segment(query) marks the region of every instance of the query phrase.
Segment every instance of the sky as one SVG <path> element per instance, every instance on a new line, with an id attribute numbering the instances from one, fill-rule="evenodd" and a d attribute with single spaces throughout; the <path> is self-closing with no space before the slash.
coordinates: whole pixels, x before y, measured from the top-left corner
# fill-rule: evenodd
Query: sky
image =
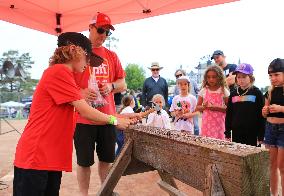
<path id="1" fill-rule="evenodd" d="M 237 2 L 196 9 L 139 20 L 121 24 L 115 26 L 116 30 L 113 32 L 113 36 L 119 39 L 117 46 L 114 50 L 118 55 L 124 68 L 129 63 L 133 63 L 138 64 L 144 68 L 146 72 L 146 77 L 150 77 L 150 71 L 146 68 L 151 65 L 151 62 L 159 62 L 164 68 L 160 73 L 163 78 L 170 79 L 174 79 L 174 71 L 182 65 L 187 72 L 193 71 L 198 72 L 195 68 L 200 61 L 201 57 L 212 54 L 214 50 L 219 49 L 224 51 L 228 63 L 238 63 L 239 58 L 243 63 L 250 63 L 254 68 L 254 74 L 256 78 L 255 85 L 259 87 L 269 86 L 269 81 L 267 73 L 267 68 L 270 62 L 275 58 L 284 58 L 284 27 L 283 23 L 284 15 L 283 9 L 284 5 L 284 0 L 242 0 Z M 12 24 L 0 20 L 0 55 L 9 50 L 17 50 L 21 53 L 29 52 L 32 59 L 36 63 L 32 66 L 31 73 L 32 78 L 38 79 L 41 77 L 43 70 L 47 68 L 49 58 L 52 54 L 56 46 L 57 37 L 51 35 Z M 83 32 L 87 37 L 89 32 Z"/>

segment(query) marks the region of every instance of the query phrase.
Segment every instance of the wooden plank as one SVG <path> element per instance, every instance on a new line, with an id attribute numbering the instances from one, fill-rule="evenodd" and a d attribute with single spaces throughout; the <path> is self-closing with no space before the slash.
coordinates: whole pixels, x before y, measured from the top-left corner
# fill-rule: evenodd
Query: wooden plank
<path id="1" fill-rule="evenodd" d="M 217 168 L 215 164 L 211 164 L 207 166 L 206 173 L 207 175 L 205 184 L 206 184 L 205 190 L 204 192 L 204 196 L 225 196 L 225 193 L 222 185 L 220 180 Z"/>
<path id="2" fill-rule="evenodd" d="M 175 188 L 178 189 L 178 188 L 172 176 L 168 173 L 161 170 L 158 170 L 158 174 L 159 174 L 163 182 L 165 182 Z"/>
<path id="3" fill-rule="evenodd" d="M 133 141 L 132 139 L 128 139 L 121 151 L 120 155 L 118 157 L 115 161 L 106 178 L 100 189 L 97 194 L 97 196 L 111 196 L 115 187 L 117 183 L 121 177 L 123 173 L 127 167 L 131 160 L 132 151 L 133 145 Z"/>
<path id="4" fill-rule="evenodd" d="M 162 180 L 161 179 L 158 183 L 158 184 L 160 187 L 162 189 L 167 192 L 170 196 L 186 196 L 186 194 L 185 194 L 179 190 L 170 185 Z"/>
<path id="5" fill-rule="evenodd" d="M 134 157 L 132 155 L 131 160 L 131 161 L 125 171 L 124 170 L 123 176 L 135 174 L 147 172 L 156 170 L 156 169 L 149 165 L 145 164 L 145 163 L 138 160 Z"/>

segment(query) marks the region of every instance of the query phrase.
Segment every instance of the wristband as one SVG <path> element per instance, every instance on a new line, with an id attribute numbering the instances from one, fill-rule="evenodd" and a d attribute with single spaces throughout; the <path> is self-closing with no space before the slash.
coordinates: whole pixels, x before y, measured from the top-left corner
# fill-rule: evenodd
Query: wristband
<path id="1" fill-rule="evenodd" d="M 117 118 L 111 115 L 109 116 L 109 120 L 108 124 L 113 125 L 117 125 L 118 124 L 117 119 Z"/>

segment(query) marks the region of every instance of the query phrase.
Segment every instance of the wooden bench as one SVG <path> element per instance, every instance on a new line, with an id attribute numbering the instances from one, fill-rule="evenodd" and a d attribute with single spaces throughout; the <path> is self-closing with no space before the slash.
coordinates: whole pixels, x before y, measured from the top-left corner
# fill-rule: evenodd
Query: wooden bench
<path id="1" fill-rule="evenodd" d="M 205 196 L 213 195 L 214 196 L 265 196 L 270 194 L 269 179 L 269 155 L 267 150 L 256 147 L 209 138 L 192 135 L 176 131 L 136 125 L 125 131 L 126 142 L 120 154 L 114 163 L 106 179 L 97 195 L 104 196 L 110 196 L 120 178 L 124 174 L 135 173 L 147 171 L 154 169 L 158 170 L 161 179 L 158 183 L 160 187 L 171 195 L 186 195 L 179 190 L 174 181 L 173 177 L 203 192 Z"/>

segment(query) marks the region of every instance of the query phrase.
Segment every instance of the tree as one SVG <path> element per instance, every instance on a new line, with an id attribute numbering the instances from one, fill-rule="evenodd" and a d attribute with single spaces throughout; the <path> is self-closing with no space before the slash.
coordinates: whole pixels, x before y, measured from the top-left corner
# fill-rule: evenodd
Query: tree
<path id="1" fill-rule="evenodd" d="M 137 90 L 138 88 L 142 88 L 145 78 L 145 70 L 143 68 L 136 64 L 128 64 L 125 69 L 126 74 L 126 82 L 129 89 Z"/>
<path id="2" fill-rule="evenodd" d="M 175 85 L 176 85 L 176 81 L 171 79 L 167 79 L 168 86 Z"/>
<path id="3" fill-rule="evenodd" d="M 10 78 L 1 72 L 0 85 L 1 97 L 1 101 L 3 102 L 11 100 L 16 101 L 20 101 L 23 96 L 31 96 L 38 81 L 39 80 L 34 80 L 30 78 L 30 71 L 29 71 L 34 63 L 31 59 L 31 57 L 28 53 L 18 54 L 20 53 L 16 50 L 9 50 L 8 52 L 4 52 L 1 57 L 0 60 L 0 68 L 2 68 L 4 62 L 7 61 L 11 61 L 14 66 L 20 65 L 23 69 L 25 74 L 25 78 L 18 77 L 14 77 Z"/>
<path id="4" fill-rule="evenodd" d="M 117 44 L 119 41 L 119 39 L 112 36 L 108 36 L 106 39 L 105 46 L 110 50 L 113 48 L 117 48 L 116 42 Z"/>

